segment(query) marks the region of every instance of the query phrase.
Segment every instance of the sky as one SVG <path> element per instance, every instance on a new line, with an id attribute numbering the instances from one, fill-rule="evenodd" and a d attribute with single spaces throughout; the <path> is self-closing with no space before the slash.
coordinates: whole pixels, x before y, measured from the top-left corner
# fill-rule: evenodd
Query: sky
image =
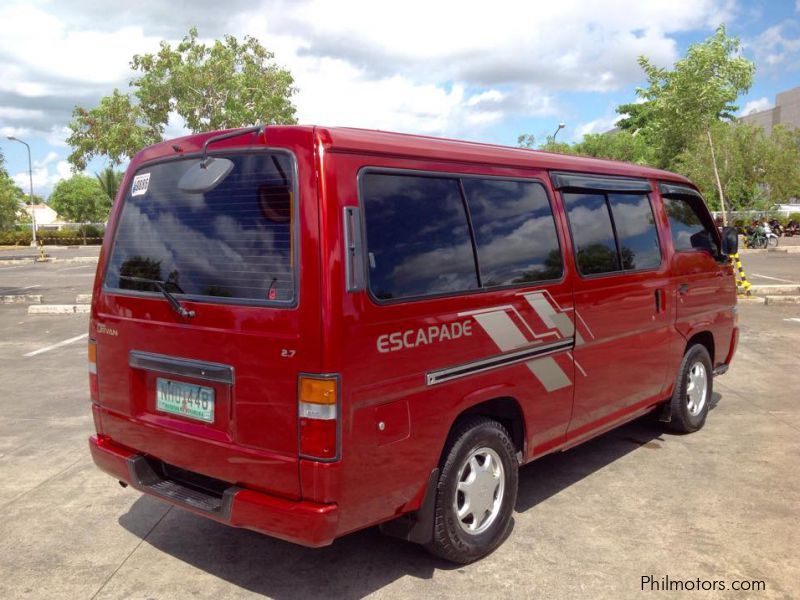
<path id="1" fill-rule="evenodd" d="M 299 123 L 370 128 L 515 145 L 520 134 L 532 134 L 541 142 L 564 122 L 558 141 L 579 141 L 584 134 L 609 130 L 617 117 L 614 107 L 634 100 L 636 87 L 646 84 L 636 58 L 643 54 L 660 66 L 670 67 L 692 43 L 704 40 L 722 23 L 743 42 L 743 54 L 757 64 L 754 86 L 740 101 L 741 114 L 773 107 L 777 93 L 800 85 L 800 0 L 602 0 L 454 1 L 406 0 L 402 3 L 348 0 L 141 0 L 114 5 L 104 0 L 0 0 L 0 145 L 9 173 L 26 192 L 29 186 L 26 149 L 5 136 L 14 135 L 31 144 L 34 193 L 46 197 L 58 180 L 69 177 L 67 127 L 75 105 L 90 108 L 116 87 L 125 91 L 133 74 L 128 65 L 132 55 L 156 51 L 160 40 L 179 41 L 193 24 L 208 42 L 228 34 L 254 37 L 275 54 L 276 62 L 292 71 L 298 92 L 294 97 Z M 186 134 L 178 117 L 168 125 L 167 138 Z M 86 173 L 93 174 L 109 165 L 104 158 L 92 160 Z"/>

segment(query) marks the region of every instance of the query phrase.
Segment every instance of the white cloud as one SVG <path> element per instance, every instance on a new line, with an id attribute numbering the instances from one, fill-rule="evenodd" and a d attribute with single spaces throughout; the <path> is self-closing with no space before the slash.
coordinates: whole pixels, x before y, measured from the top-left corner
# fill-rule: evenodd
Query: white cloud
<path id="1" fill-rule="evenodd" d="M 70 166 L 68 162 L 64 160 L 59 160 L 53 164 L 59 157 L 51 152 L 47 156 L 43 161 L 35 161 L 32 169 L 33 183 L 33 194 L 41 196 L 48 196 L 52 189 L 60 180 L 70 178 L 73 174 Z M 12 177 L 16 184 L 27 194 L 30 188 L 29 171 L 25 171 L 14 174 Z"/>
<path id="2" fill-rule="evenodd" d="M 595 133 L 603 133 L 612 129 L 617 121 L 623 117 L 616 114 L 609 116 L 603 116 L 585 123 L 579 124 L 575 129 L 574 135 L 573 137 L 574 141 L 580 141 L 585 135 Z"/>
<path id="3" fill-rule="evenodd" d="M 772 103 L 766 96 L 747 102 L 741 110 L 738 116 L 745 116 L 755 112 L 760 112 L 768 109 L 772 107 Z"/>
<path id="4" fill-rule="evenodd" d="M 757 66 L 766 69 L 784 71 L 800 68 L 800 25 L 796 20 L 788 19 L 767 29 L 747 44 L 755 53 Z"/>
<path id="5" fill-rule="evenodd" d="M 156 51 L 159 39 L 178 40 L 186 31 L 184 14 L 192 12 L 204 38 L 252 35 L 274 52 L 279 63 L 291 68 L 299 91 L 295 98 L 301 122 L 338 124 L 478 139 L 508 119 L 559 114 L 559 92 L 607 92 L 642 79 L 636 57 L 645 53 L 657 65 L 670 65 L 677 56 L 676 33 L 707 28 L 732 15 L 734 0 L 697 0 L 693 2 L 622 0 L 594 3 L 577 0 L 542 2 L 455 0 L 442 1 L 412 0 L 393 5 L 355 0 L 322 1 L 245 0 L 220 3 L 212 0 L 176 1 L 142 0 L 130 8 L 123 5 L 111 12 L 100 0 L 77 0 L 69 4 L 11 1 L 0 8 L 4 34 L 0 39 L 0 107 L 12 110 L 3 126 L 32 130 L 52 144 L 64 147 L 65 127 L 74 105 L 91 106 L 115 87 L 125 87 L 131 75 L 128 64 L 133 54 Z M 169 137 L 186 133 L 180 120 L 171 119 L 166 131 Z"/>

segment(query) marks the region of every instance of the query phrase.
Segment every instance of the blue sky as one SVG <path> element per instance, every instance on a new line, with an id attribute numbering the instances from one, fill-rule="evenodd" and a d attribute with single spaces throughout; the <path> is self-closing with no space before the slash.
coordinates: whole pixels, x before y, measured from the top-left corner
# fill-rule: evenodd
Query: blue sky
<path id="1" fill-rule="evenodd" d="M 757 72 L 752 90 L 739 101 L 743 112 L 773 106 L 776 93 L 800 85 L 800 0 L 766 1 L 720 0 L 628 0 L 536 2 L 407 0 L 403 3 L 364 2 L 357 0 L 229 0 L 141 0 L 110 10 L 103 0 L 0 2 L 0 145 L 9 173 L 27 190 L 27 155 L 23 146 L 4 138 L 13 134 L 31 143 L 34 166 L 34 193 L 46 196 L 59 179 L 70 176 L 66 127 L 75 104 L 89 108 L 116 87 L 125 89 L 131 76 L 128 63 L 132 54 L 155 51 L 160 40 L 178 41 L 195 24 L 202 38 L 213 39 L 226 34 L 256 36 L 295 76 L 298 92 L 295 98 L 300 123 L 365 127 L 515 145 L 518 134 L 531 133 L 540 141 L 554 132 L 559 122 L 567 123 L 558 138 L 574 142 L 587 132 L 602 132 L 613 126 L 616 105 L 634 100 L 636 86 L 644 84 L 636 59 L 642 53 L 665 67 L 684 54 L 688 45 L 708 37 L 721 22 L 743 42 L 745 55 L 756 62 Z M 186 132 L 177 117 L 167 129 L 171 138 Z M 106 161 L 100 158 L 90 163 L 89 174 L 106 167 Z"/>

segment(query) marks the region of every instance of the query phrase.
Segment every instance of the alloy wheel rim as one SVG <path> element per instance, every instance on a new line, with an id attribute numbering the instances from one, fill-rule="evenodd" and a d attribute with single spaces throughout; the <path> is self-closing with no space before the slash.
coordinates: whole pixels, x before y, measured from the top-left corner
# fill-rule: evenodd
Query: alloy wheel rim
<path id="1" fill-rule="evenodd" d="M 708 376 L 706 368 L 704 364 L 700 362 L 694 363 L 689 371 L 687 382 L 686 395 L 688 412 L 692 416 L 696 416 L 700 414 L 704 407 L 707 399 L 708 383 Z"/>
<path id="2" fill-rule="evenodd" d="M 469 534 L 476 535 L 486 531 L 494 522 L 500 513 L 505 491 L 505 476 L 503 464 L 497 452 L 487 447 L 482 447 L 473 451 L 463 463 L 458 473 L 457 483 L 453 505 L 457 520 L 462 530 Z"/>

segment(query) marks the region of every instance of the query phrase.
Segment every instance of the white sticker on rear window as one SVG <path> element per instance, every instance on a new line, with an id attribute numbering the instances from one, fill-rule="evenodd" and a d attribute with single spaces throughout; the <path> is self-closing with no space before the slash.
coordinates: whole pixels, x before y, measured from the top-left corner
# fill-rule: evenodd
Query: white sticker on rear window
<path id="1" fill-rule="evenodd" d="M 146 194 L 148 187 L 150 179 L 150 173 L 146 173 L 135 176 L 133 180 L 131 194 L 133 196 L 138 196 Z"/>

